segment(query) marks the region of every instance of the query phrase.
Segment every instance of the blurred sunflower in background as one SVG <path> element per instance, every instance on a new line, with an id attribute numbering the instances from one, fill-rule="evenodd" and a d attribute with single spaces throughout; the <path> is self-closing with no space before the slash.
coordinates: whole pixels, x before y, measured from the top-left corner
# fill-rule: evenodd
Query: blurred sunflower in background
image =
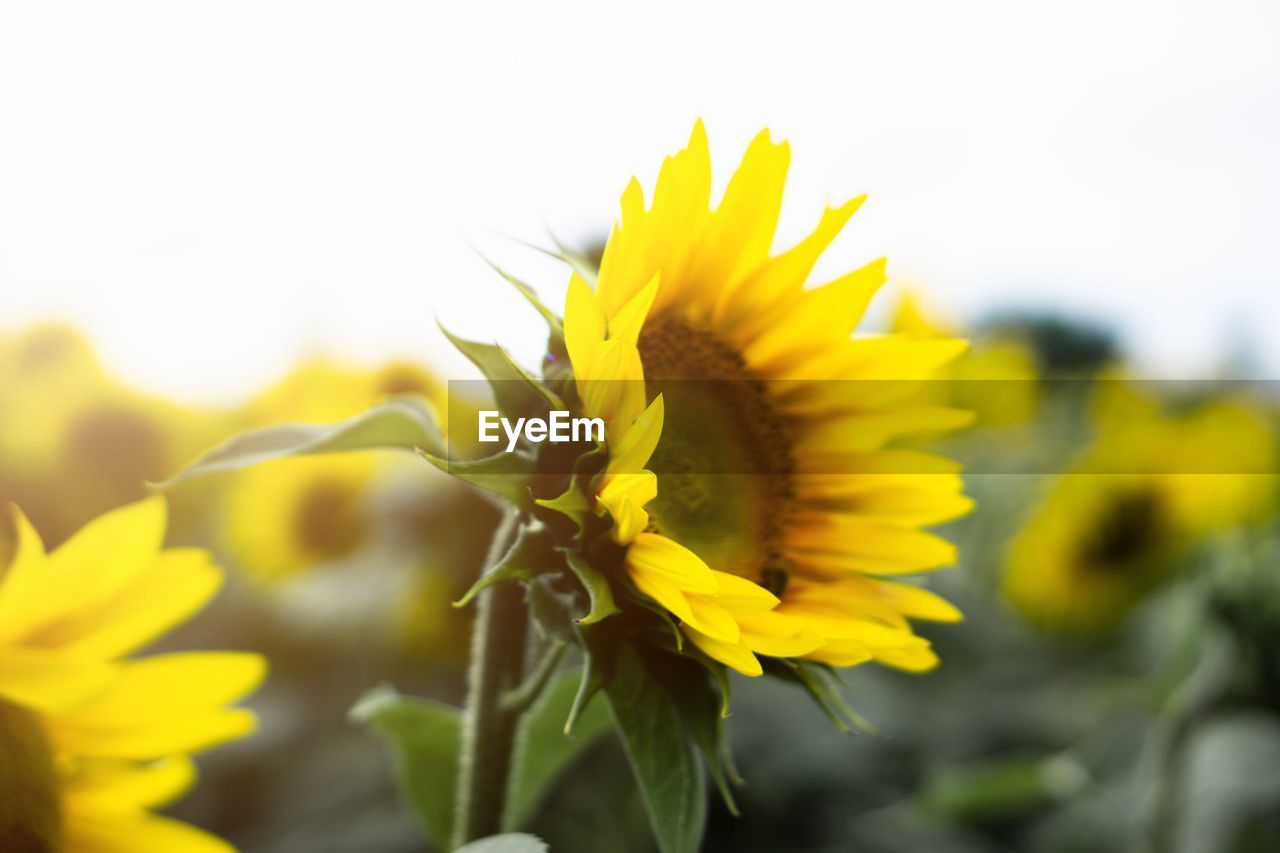
<path id="1" fill-rule="evenodd" d="M 1267 518 L 1275 504 L 1274 481 L 1264 474 L 1275 470 L 1275 442 L 1263 413 L 1250 404 L 1215 399 L 1183 414 L 1164 414 L 1159 403 L 1113 380 L 1103 384 L 1096 415 L 1098 438 L 1074 466 L 1051 483 L 1049 492 L 1012 543 L 1002 584 L 1004 597 L 1032 622 L 1055 631 L 1089 634 L 1114 628 L 1145 595 L 1175 574 L 1192 547 L 1213 534 Z"/>
<path id="2" fill-rule="evenodd" d="M 225 546 L 229 559 L 255 586 L 301 619 L 327 630 L 345 624 L 362 632 L 375 622 L 422 654 L 438 654 L 452 661 L 460 644 L 450 641 L 466 629 L 466 617 L 450 606 L 473 578 L 479 556 L 457 560 L 457 539 L 475 538 L 480 555 L 496 513 L 468 488 L 440 474 L 406 453 L 387 452 L 309 456 L 276 460 L 233 474 L 225 483 L 217 537 Z M 442 413 L 446 404 L 445 385 L 424 368 L 406 361 L 393 361 L 369 370 L 317 358 L 299 365 L 281 381 L 247 403 L 232 419 L 243 430 L 303 422 L 333 423 L 351 417 L 391 397 L 415 394 Z M 453 406 L 466 406 L 467 401 L 457 394 Z M 438 526 L 448 518 L 448 534 Z"/>
<path id="3" fill-rule="evenodd" d="M 1026 424 L 1034 417 L 1039 396 L 1035 380 L 1038 376 L 1036 353 L 1020 336 L 1007 331 L 986 332 L 970 340 L 972 346 L 937 375 L 936 388 L 921 390 L 975 414 L 975 427 L 998 427 Z M 909 290 L 901 295 L 890 325 L 892 332 L 923 340 L 958 337 L 960 333 L 954 324 L 940 317 L 931 310 L 918 292 Z"/>
<path id="4" fill-rule="evenodd" d="M 238 653 L 189 652 L 138 658 L 127 657 L 195 614 L 218 590 L 223 576 L 203 550 L 163 549 L 166 521 L 165 503 L 154 498 L 113 511 L 95 520 L 49 554 L 26 517 L 17 513 L 15 557 L 0 577 L 0 850 L 28 853 L 140 853 L 215 853 L 232 849 L 225 842 L 192 826 L 153 814 L 192 787 L 196 773 L 190 755 L 252 732 L 256 722 L 251 712 L 227 706 L 256 688 L 266 669 L 261 656 Z"/>
<path id="5" fill-rule="evenodd" d="M 622 212 L 602 254 L 594 289 L 580 272 L 571 278 L 564 320 L 565 343 L 585 413 L 606 419 L 611 460 L 595 494 L 598 510 L 610 514 L 628 580 L 680 620 L 683 633 L 707 655 L 749 675 L 763 671 L 756 655 L 799 657 L 842 667 L 872 660 L 910 671 L 929 670 L 937 661 L 928 641 L 914 633 L 910 619 L 957 621 L 957 609 L 921 587 L 894 579 L 954 563 L 954 547 L 921 528 L 958 517 L 970 509 L 955 465 L 941 457 L 889 448 L 900 437 L 947 431 L 970 421 L 965 411 L 913 401 L 894 380 L 929 379 L 966 349 L 962 340 L 905 335 L 852 337 L 870 300 L 885 279 L 885 263 L 879 260 L 818 287 L 806 287 L 816 262 L 864 200 L 861 196 L 825 212 L 813 233 L 782 254 L 770 254 L 791 153 L 763 132 L 752 142 L 716 209 L 710 203 L 711 166 L 705 131 L 698 122 L 688 146 L 663 164 L 649 208 L 635 179 L 622 196 Z"/>
<path id="6" fill-rule="evenodd" d="M 146 482 L 160 480 L 223 432 L 227 424 L 217 412 L 186 407 L 135 391 L 104 370 L 87 340 L 75 330 L 57 324 L 34 327 L 0 344 L 0 499 L 19 503 L 51 544 L 58 544 L 93 517 L 109 509 L 146 497 Z M 176 539 L 194 540 L 211 487 L 201 484 L 174 497 L 171 512 Z M 7 521 L 0 525 L 0 557 L 13 545 Z"/>

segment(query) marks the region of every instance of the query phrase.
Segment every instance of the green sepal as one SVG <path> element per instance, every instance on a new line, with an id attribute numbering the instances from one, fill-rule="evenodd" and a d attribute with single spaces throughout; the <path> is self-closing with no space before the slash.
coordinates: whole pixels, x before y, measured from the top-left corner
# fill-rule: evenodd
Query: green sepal
<path id="1" fill-rule="evenodd" d="M 583 662 L 577 687 L 571 704 L 563 725 L 563 731 L 566 736 L 574 735 L 579 720 L 595 695 L 603 688 L 604 679 L 596 662 L 595 656 L 589 646 L 583 645 Z"/>
<path id="2" fill-rule="evenodd" d="M 565 410 L 564 404 L 554 393 L 517 364 L 505 350 L 496 345 L 469 341 L 454 335 L 441 325 L 441 330 L 453 345 L 477 367 L 488 381 L 493 391 L 496 406 L 508 417 L 531 415 L 539 416 L 553 410 Z"/>
<path id="3" fill-rule="evenodd" d="M 595 566 L 575 552 L 564 551 L 565 562 L 586 590 L 590 600 L 590 608 L 587 614 L 574 620 L 579 624 L 588 625 L 596 623 L 620 611 L 615 602 L 612 589 L 608 580 Z"/>
<path id="4" fill-rule="evenodd" d="M 238 434 L 200 456 L 169 479 L 151 486 L 162 491 L 189 479 L 215 473 L 237 471 L 266 461 L 295 456 L 378 449 L 420 450 L 426 453 L 444 455 L 445 443 L 432 411 L 425 401 L 415 395 L 403 395 L 389 400 L 343 421 L 327 424 L 284 424 Z"/>
<path id="5" fill-rule="evenodd" d="M 484 573 L 458 601 L 454 603 L 454 607 L 464 607 L 479 593 L 499 582 L 511 580 L 528 581 L 540 575 L 558 571 L 563 568 L 564 560 L 555 549 L 545 526 L 535 521 L 520 527 L 516 540 L 495 566 Z"/>
<path id="6" fill-rule="evenodd" d="M 871 724 L 853 710 L 844 699 L 832 683 L 830 673 L 821 665 L 806 661 L 772 658 L 763 658 L 762 663 L 767 673 L 780 679 L 792 682 L 804 688 L 840 731 L 848 733 L 875 731 Z"/>
<path id="7" fill-rule="evenodd" d="M 419 454 L 435 467 L 468 483 L 502 498 L 518 509 L 527 510 L 532 508 L 531 490 L 538 477 L 537 460 L 527 452 L 500 453 L 472 460 L 451 459 L 422 450 Z"/>
<path id="8" fill-rule="evenodd" d="M 668 676 L 668 691 L 675 701 L 682 718 L 685 729 L 701 753 L 726 807 L 731 814 L 738 817 L 739 811 L 732 792 L 732 784 L 741 784 L 741 780 L 733 766 L 725 730 L 723 713 L 727 700 L 713 684 L 703 666 L 691 660 L 681 658 L 679 670 Z"/>
<path id="9" fill-rule="evenodd" d="M 572 520 L 579 531 L 585 526 L 587 520 L 593 513 L 591 503 L 586 495 L 576 482 L 571 482 L 568 488 L 559 497 L 548 499 L 535 499 L 534 503 L 539 506 L 556 512 Z"/>
<path id="10" fill-rule="evenodd" d="M 563 322 L 559 315 L 543 303 L 532 286 L 510 274 L 500 267 L 486 256 L 480 256 L 489 267 L 518 291 L 546 321 L 553 339 L 559 339 L 562 345 L 564 336 Z"/>
<path id="11" fill-rule="evenodd" d="M 588 284 L 595 288 L 598 280 L 598 269 L 591 259 L 581 252 L 568 246 L 553 233 L 548 230 L 548 235 L 556 248 L 551 250 L 544 246 L 517 238 L 515 241 L 542 254 L 560 261 L 566 264 Z"/>
<path id="12" fill-rule="evenodd" d="M 569 586 L 572 582 L 562 574 L 540 576 L 527 583 L 526 600 L 536 627 L 545 638 L 568 643 L 580 643 L 580 638 L 574 628 L 574 611 L 576 607 L 576 591 L 556 588 Z"/>
<path id="13" fill-rule="evenodd" d="M 384 686 L 369 691 L 360 698 L 350 712 L 351 719 L 371 728 L 386 741 L 391 753 L 401 793 L 415 810 L 428 836 L 439 845 L 445 845 L 451 837 L 454 818 L 455 794 L 461 732 L 461 713 L 458 709 L 425 699 L 403 696 L 390 687 Z"/>

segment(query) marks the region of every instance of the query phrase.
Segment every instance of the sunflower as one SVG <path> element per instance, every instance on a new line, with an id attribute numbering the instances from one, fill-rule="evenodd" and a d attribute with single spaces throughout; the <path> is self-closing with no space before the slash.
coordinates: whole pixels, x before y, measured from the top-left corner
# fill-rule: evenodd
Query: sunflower
<path id="1" fill-rule="evenodd" d="M 270 581 L 292 576 L 313 566 L 338 562 L 370 544 L 377 531 L 369 494 L 376 484 L 385 481 L 389 466 L 414 475 L 423 469 L 411 462 L 395 466 L 400 457 L 350 454 L 291 458 L 273 461 L 237 474 L 226 490 L 223 537 L 235 561 L 253 577 Z M 238 419 L 247 425 L 257 427 L 304 421 L 335 422 L 356 414 L 390 396 L 414 393 L 438 403 L 443 392 L 440 382 L 424 370 L 407 362 L 391 362 L 375 370 L 360 370 L 318 360 L 301 364 L 282 381 L 249 403 Z"/>
<path id="2" fill-rule="evenodd" d="M 264 675 L 264 662 L 258 655 L 208 652 L 125 657 L 191 616 L 218 590 L 222 576 L 202 550 L 162 548 L 166 520 L 165 503 L 155 498 L 112 511 L 89 524 L 50 554 L 26 518 L 16 512 L 17 545 L 15 557 L 0 579 L 0 826 L 0 850 L 82 853 L 213 853 L 232 849 L 224 842 L 196 828 L 152 813 L 182 795 L 196 779 L 191 754 L 249 733 L 256 723 L 251 712 L 226 706 L 252 690 Z"/>
<path id="3" fill-rule="evenodd" d="M 50 545 L 57 545 L 101 512 L 146 497 L 146 481 L 160 479 L 209 442 L 222 430 L 216 414 L 176 405 L 135 391 L 101 369 L 89 341 L 74 330 L 60 326 L 37 326 L 14 338 L 0 355 L 0 501 L 21 505 Z M 170 504 L 172 528 L 186 532 L 205 508 L 206 489 L 187 489 Z M 12 540 L 5 518 L 0 539 Z M 0 542 L 0 560 L 9 550 Z"/>
<path id="4" fill-rule="evenodd" d="M 1013 541 L 1002 583 L 1004 597 L 1030 621 L 1052 631 L 1089 635 L 1115 627 L 1145 595 L 1176 573 L 1190 549 L 1213 533 L 1266 516 L 1274 500 L 1274 478 L 1259 475 L 1275 470 L 1275 451 L 1264 419 L 1245 403 L 1214 402 L 1181 417 L 1164 416 L 1154 402 L 1118 388 L 1108 388 L 1098 416 L 1100 437 L 1072 469 L 1053 482 L 1049 492 Z"/>
<path id="5" fill-rule="evenodd" d="M 870 660 L 921 672 L 937 662 L 928 642 L 914 633 L 910 619 L 956 621 L 961 615 L 947 601 L 899 578 L 954 563 L 954 546 L 921 527 L 957 517 L 969 509 L 956 466 L 944 458 L 889 447 L 900 436 L 957 428 L 968 420 L 966 412 L 914 403 L 901 384 L 862 380 L 924 380 L 965 350 L 964 341 L 895 335 L 852 337 L 867 304 L 885 279 L 885 263 L 879 260 L 815 288 L 806 286 L 820 256 L 863 202 L 862 196 L 826 211 L 814 231 L 790 249 L 771 255 L 790 152 L 763 132 L 752 142 L 717 207 L 710 207 L 710 160 L 704 128 L 699 121 L 687 147 L 665 161 L 648 208 L 638 181 L 628 184 L 593 287 L 581 273 L 571 275 L 564 317 L 564 338 L 583 413 L 605 419 L 610 459 L 596 486 L 597 511 L 609 515 L 628 581 L 678 619 L 684 636 L 709 656 L 747 674 L 761 674 L 759 655 L 804 658 L 841 667 Z"/>

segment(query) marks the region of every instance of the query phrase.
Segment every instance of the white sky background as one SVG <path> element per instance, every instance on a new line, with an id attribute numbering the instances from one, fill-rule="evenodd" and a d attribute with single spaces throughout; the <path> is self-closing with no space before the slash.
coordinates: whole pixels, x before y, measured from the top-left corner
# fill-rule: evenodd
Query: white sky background
<path id="1" fill-rule="evenodd" d="M 239 3 L 7 3 L 0 7 L 0 330 L 47 318 L 69 319 L 89 331 L 110 365 L 143 386 L 191 399 L 233 398 L 277 376 L 300 354 L 324 351 L 365 360 L 400 354 L 431 360 L 452 376 L 469 376 L 440 339 L 434 316 L 467 336 L 504 342 L 530 362 L 542 341 L 538 318 L 472 252 L 476 244 L 560 302 L 565 275 L 555 266 L 495 235 L 544 241 L 544 226 L 573 241 L 604 233 L 631 173 L 650 186 L 663 156 L 684 142 L 696 116 L 706 118 L 720 187 L 752 134 L 766 124 L 793 143 L 792 187 L 784 211 L 783 238 L 794 238 L 815 222 L 823 204 L 865 191 L 872 195 L 822 267 L 829 273 L 886 254 L 895 278 L 923 287 L 941 310 L 961 320 L 1000 307 L 1053 307 L 1115 323 L 1147 374 L 1210 376 L 1226 356 L 1252 345 L 1267 376 L 1280 376 L 1280 9 L 1275 2 L 1075 2 L 693 3 Z"/>

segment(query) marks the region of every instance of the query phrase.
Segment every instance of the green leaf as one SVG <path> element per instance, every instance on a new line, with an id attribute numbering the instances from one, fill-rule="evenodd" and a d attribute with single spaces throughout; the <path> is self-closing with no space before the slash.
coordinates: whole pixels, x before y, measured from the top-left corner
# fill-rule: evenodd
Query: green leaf
<path id="1" fill-rule="evenodd" d="M 552 336 L 563 339 L 563 324 L 561 318 L 552 310 L 541 301 L 533 287 L 508 273 L 487 257 L 481 255 L 482 259 L 500 276 L 514 287 L 538 312 L 547 323 Z"/>
<path id="2" fill-rule="evenodd" d="M 508 803 L 507 826 L 521 826 L 531 819 L 539 802 L 551 784 L 572 762 L 612 728 L 612 722 L 602 702 L 590 704 L 580 713 L 573 737 L 564 733 L 565 722 L 574 703 L 580 677 L 579 671 L 575 670 L 563 674 L 548 687 L 524 718 L 517 736 L 516 754 Z"/>
<path id="3" fill-rule="evenodd" d="M 682 727 L 680 712 L 672 698 L 659 681 L 649 675 L 635 647 L 625 642 L 619 647 L 614 669 L 604 688 L 606 697 L 643 799 L 658 846 L 662 853 L 691 853 L 699 848 L 706 821 L 705 772 L 696 750 L 690 743 Z"/>
<path id="4" fill-rule="evenodd" d="M 455 347 L 477 367 L 489 382 L 498 408 L 508 417 L 531 415 L 543 415 L 552 410 L 564 410 L 565 406 L 557 396 L 513 361 L 510 355 L 499 346 L 470 341 L 457 337 L 441 326 L 441 330 Z"/>
<path id="5" fill-rule="evenodd" d="M 506 833 L 477 840 L 457 849 L 454 853 L 547 853 L 549 847 L 545 842 L 535 836 L 524 833 Z"/>
<path id="6" fill-rule="evenodd" d="M 474 460 L 449 459 L 440 454 L 424 451 L 419 454 L 437 468 L 479 488 L 501 497 L 517 508 L 526 510 L 532 507 L 531 489 L 538 475 L 536 458 L 525 452 L 500 453 Z"/>
<path id="7" fill-rule="evenodd" d="M 400 789 L 424 824 L 428 837 L 438 845 L 445 845 L 451 837 L 454 817 L 456 780 L 461 728 L 461 712 L 457 709 L 427 700 L 403 696 L 386 686 L 367 692 L 350 711 L 351 718 L 370 727 L 386 741 L 391 751 Z"/>
<path id="8" fill-rule="evenodd" d="M 576 620 L 580 624 L 589 625 L 600 621 L 605 618 L 618 612 L 609 581 L 595 566 L 575 552 L 568 550 L 565 554 L 567 564 L 587 591 L 590 599 L 590 611 Z"/>
<path id="9" fill-rule="evenodd" d="M 509 580 L 530 580 L 542 574 L 560 570 L 564 564 L 563 558 L 554 547 L 546 527 L 537 521 L 520 527 L 515 541 L 498 563 L 483 574 L 454 606 L 464 607 L 480 592 L 499 582 Z"/>
<path id="10" fill-rule="evenodd" d="M 235 471 L 267 461 L 291 456 L 377 449 L 421 450 L 442 456 L 446 445 L 430 408 L 422 398 L 406 395 L 391 399 L 347 420 L 331 424 L 285 424 L 239 434 L 204 454 L 172 477 L 153 486 L 158 489 L 167 489 L 185 480 L 214 473 Z"/>

